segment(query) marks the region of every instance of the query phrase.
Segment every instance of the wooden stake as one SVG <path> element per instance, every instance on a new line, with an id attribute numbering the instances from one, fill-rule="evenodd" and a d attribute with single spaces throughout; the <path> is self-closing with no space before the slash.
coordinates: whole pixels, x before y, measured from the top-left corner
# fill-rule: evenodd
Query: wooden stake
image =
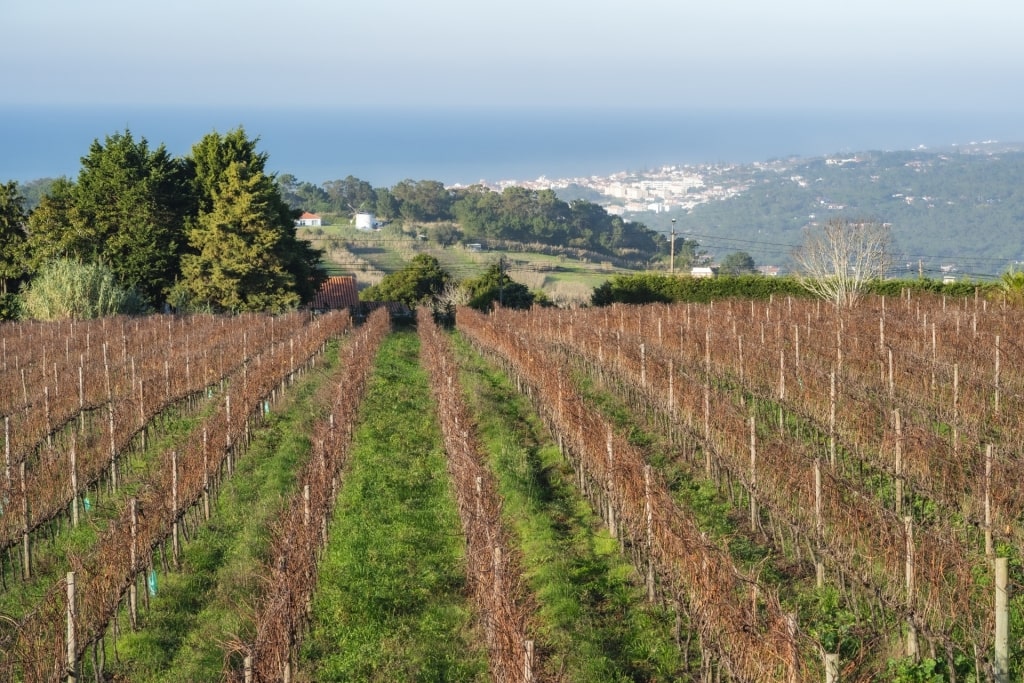
<path id="1" fill-rule="evenodd" d="M 912 613 L 916 598 L 915 593 L 914 562 L 913 521 L 912 516 L 905 516 L 904 521 L 906 541 L 906 560 L 905 569 L 906 603 L 908 610 Z M 907 656 L 912 657 L 916 660 L 919 653 L 916 625 L 912 617 L 908 617 L 907 624 L 907 635 L 906 650 Z"/>
<path id="2" fill-rule="evenodd" d="M 652 485 L 651 478 L 651 465 L 644 465 L 644 472 L 645 517 L 646 527 L 647 565 L 647 574 L 646 578 L 648 597 L 649 602 L 655 602 L 655 597 L 654 553 L 653 544 L 653 510 L 651 496 L 651 489 Z"/>
<path id="3" fill-rule="evenodd" d="M 610 536 L 613 538 L 618 538 L 615 509 L 613 500 L 614 496 L 613 471 L 614 471 L 613 435 L 611 427 L 608 427 L 606 444 L 607 448 L 607 468 L 606 483 L 607 505 L 607 516 Z"/>
<path id="4" fill-rule="evenodd" d="M 20 464 L 20 470 L 23 522 L 23 577 L 26 581 L 32 577 L 32 561 L 30 532 L 30 507 L 27 494 L 26 471 L 26 464 L 23 459 Z"/>
<path id="5" fill-rule="evenodd" d="M 839 655 L 834 653 L 826 653 L 824 656 L 826 683 L 839 683 Z"/>
<path id="6" fill-rule="evenodd" d="M 178 479 L 178 458 L 176 450 L 171 450 L 172 483 L 172 552 L 175 568 L 179 567 L 180 547 L 180 541 L 179 537 L 180 531 Z"/>
<path id="7" fill-rule="evenodd" d="M 993 669 L 993 675 L 995 683 L 1009 683 L 1009 638 L 1008 579 L 1008 558 L 997 558 L 994 562 L 995 584 L 995 635 Z"/>
<path id="8" fill-rule="evenodd" d="M 757 481 L 756 460 L 756 427 L 754 415 L 749 418 L 750 444 L 750 490 L 749 494 L 750 504 L 750 524 L 752 529 L 756 531 L 759 527 L 759 518 L 756 494 Z"/>
<path id="9" fill-rule="evenodd" d="M 72 430 L 70 447 L 69 452 L 69 471 L 72 496 L 71 505 L 71 514 L 72 526 L 77 528 L 79 522 L 78 499 L 78 479 L 76 451 L 77 439 L 73 430 Z"/>
<path id="10" fill-rule="evenodd" d="M 138 552 L 138 502 L 137 498 L 132 498 L 130 502 L 130 531 L 131 535 L 130 554 L 130 567 L 132 574 L 132 580 L 129 586 L 129 592 L 128 596 L 129 604 L 129 612 L 130 624 L 133 631 L 138 629 L 137 592 Z"/>
<path id="11" fill-rule="evenodd" d="M 985 546 L 986 557 L 993 557 L 994 551 L 992 529 L 991 490 L 992 464 L 992 444 L 986 445 L 985 460 L 984 508 Z"/>
<path id="12" fill-rule="evenodd" d="M 896 434 L 895 455 L 895 511 L 898 516 L 902 516 L 902 510 L 904 498 L 903 457 L 903 439 L 901 415 L 900 410 L 894 409 L 894 422 Z"/>
<path id="13" fill-rule="evenodd" d="M 996 416 L 1000 415 L 1000 337 L 998 334 L 995 338 L 995 360 L 994 383 L 994 412 Z"/>
<path id="14" fill-rule="evenodd" d="M 830 402 L 829 425 L 829 444 L 830 466 L 834 472 L 837 464 L 836 424 L 837 391 L 836 380 L 836 372 L 834 368 L 830 373 Z"/>
<path id="15" fill-rule="evenodd" d="M 66 661 L 67 683 L 78 683 L 77 646 L 77 632 L 75 620 L 77 614 L 75 590 L 75 572 L 67 572 L 66 579 L 66 594 L 67 598 L 66 611 L 67 630 L 66 635 Z"/>

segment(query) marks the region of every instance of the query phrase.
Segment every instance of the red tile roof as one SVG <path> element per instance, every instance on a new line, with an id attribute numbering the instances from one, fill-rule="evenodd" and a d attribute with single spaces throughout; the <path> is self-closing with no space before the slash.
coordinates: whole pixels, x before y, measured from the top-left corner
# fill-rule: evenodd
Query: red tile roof
<path id="1" fill-rule="evenodd" d="M 357 292 L 355 276 L 330 276 L 322 285 L 310 306 L 315 309 L 338 309 L 351 307 L 359 304 L 358 292 Z"/>
<path id="2" fill-rule="evenodd" d="M 308 212 L 302 212 L 304 213 L 300 216 L 300 220 L 303 219 L 317 219 L 321 217 L 317 214 Z"/>

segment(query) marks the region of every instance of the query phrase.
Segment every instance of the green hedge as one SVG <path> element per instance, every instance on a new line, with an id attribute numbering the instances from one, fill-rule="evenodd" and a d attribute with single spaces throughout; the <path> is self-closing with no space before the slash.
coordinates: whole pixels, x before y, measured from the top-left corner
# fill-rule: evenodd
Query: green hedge
<path id="1" fill-rule="evenodd" d="M 794 277 L 769 277 L 757 275 L 721 276 L 710 278 L 698 278 L 652 273 L 630 275 L 616 275 L 594 289 L 591 299 L 593 305 L 602 306 L 618 303 L 688 302 L 705 303 L 714 300 L 733 298 L 752 299 L 766 299 L 774 295 L 804 297 L 812 296 Z M 930 293 L 958 297 L 974 296 L 977 290 L 984 296 L 999 289 L 998 284 L 965 282 L 946 283 L 929 279 L 893 279 L 872 283 L 868 291 L 873 294 L 896 297 L 908 289 L 915 293 Z"/>

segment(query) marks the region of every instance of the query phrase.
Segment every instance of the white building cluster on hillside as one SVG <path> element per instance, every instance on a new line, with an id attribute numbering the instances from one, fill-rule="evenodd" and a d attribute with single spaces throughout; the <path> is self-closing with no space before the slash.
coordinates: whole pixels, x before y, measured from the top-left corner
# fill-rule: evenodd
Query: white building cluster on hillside
<path id="1" fill-rule="evenodd" d="M 495 183 L 479 183 L 497 191 L 513 186 L 537 190 L 550 189 L 561 189 L 574 185 L 602 194 L 604 201 L 599 201 L 609 214 L 620 215 L 631 213 L 653 212 L 658 213 L 676 210 L 688 210 L 700 204 L 737 195 L 749 189 L 745 184 L 725 186 L 711 182 L 712 178 L 722 172 L 722 168 L 711 166 L 667 166 L 658 170 L 633 173 L 622 172 L 609 176 L 599 176 L 553 179 L 542 177 L 532 181 L 506 180 Z"/>

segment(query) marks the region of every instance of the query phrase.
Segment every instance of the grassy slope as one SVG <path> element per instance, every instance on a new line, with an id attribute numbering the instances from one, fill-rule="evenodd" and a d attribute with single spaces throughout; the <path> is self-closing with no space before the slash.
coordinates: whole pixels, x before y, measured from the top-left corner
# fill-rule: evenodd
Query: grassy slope
<path id="1" fill-rule="evenodd" d="M 466 681 L 487 679 L 486 655 L 473 645 L 472 615 L 466 603 L 462 555 L 464 546 L 446 472 L 441 440 L 425 372 L 418 365 L 418 339 L 410 332 L 392 334 L 382 347 L 354 439 L 350 467 L 344 477 L 331 528 L 331 540 L 320 569 L 320 581 L 314 601 L 310 632 L 304 642 L 300 671 L 312 681 Z"/>
<path id="2" fill-rule="evenodd" d="M 632 567 L 619 552 L 618 541 L 612 538 L 576 488 L 573 473 L 524 397 L 517 394 L 506 377 L 475 355 L 464 345 L 460 345 L 461 376 L 504 501 L 505 516 L 520 540 L 528 575 L 527 580 L 540 605 L 538 616 L 543 664 L 548 674 L 570 681 L 686 680 L 685 667 L 673 633 L 675 616 L 649 603 Z"/>
<path id="3" fill-rule="evenodd" d="M 363 245 L 355 250 L 360 257 L 386 272 L 398 270 L 416 253 L 427 253 L 437 258 L 442 267 L 459 280 L 480 275 L 503 254 L 511 263 L 511 277 L 533 289 L 541 289 L 556 299 L 583 303 L 588 302 L 591 290 L 608 279 L 616 272 L 632 272 L 596 263 L 531 252 L 505 252 L 497 251 L 471 252 L 460 246 L 442 248 L 434 242 L 403 238 L 386 232 L 376 233 L 361 232 L 346 226 L 330 226 L 322 229 L 324 237 L 312 240 L 315 246 L 325 246 L 324 239 L 337 238 L 352 240 Z"/>

